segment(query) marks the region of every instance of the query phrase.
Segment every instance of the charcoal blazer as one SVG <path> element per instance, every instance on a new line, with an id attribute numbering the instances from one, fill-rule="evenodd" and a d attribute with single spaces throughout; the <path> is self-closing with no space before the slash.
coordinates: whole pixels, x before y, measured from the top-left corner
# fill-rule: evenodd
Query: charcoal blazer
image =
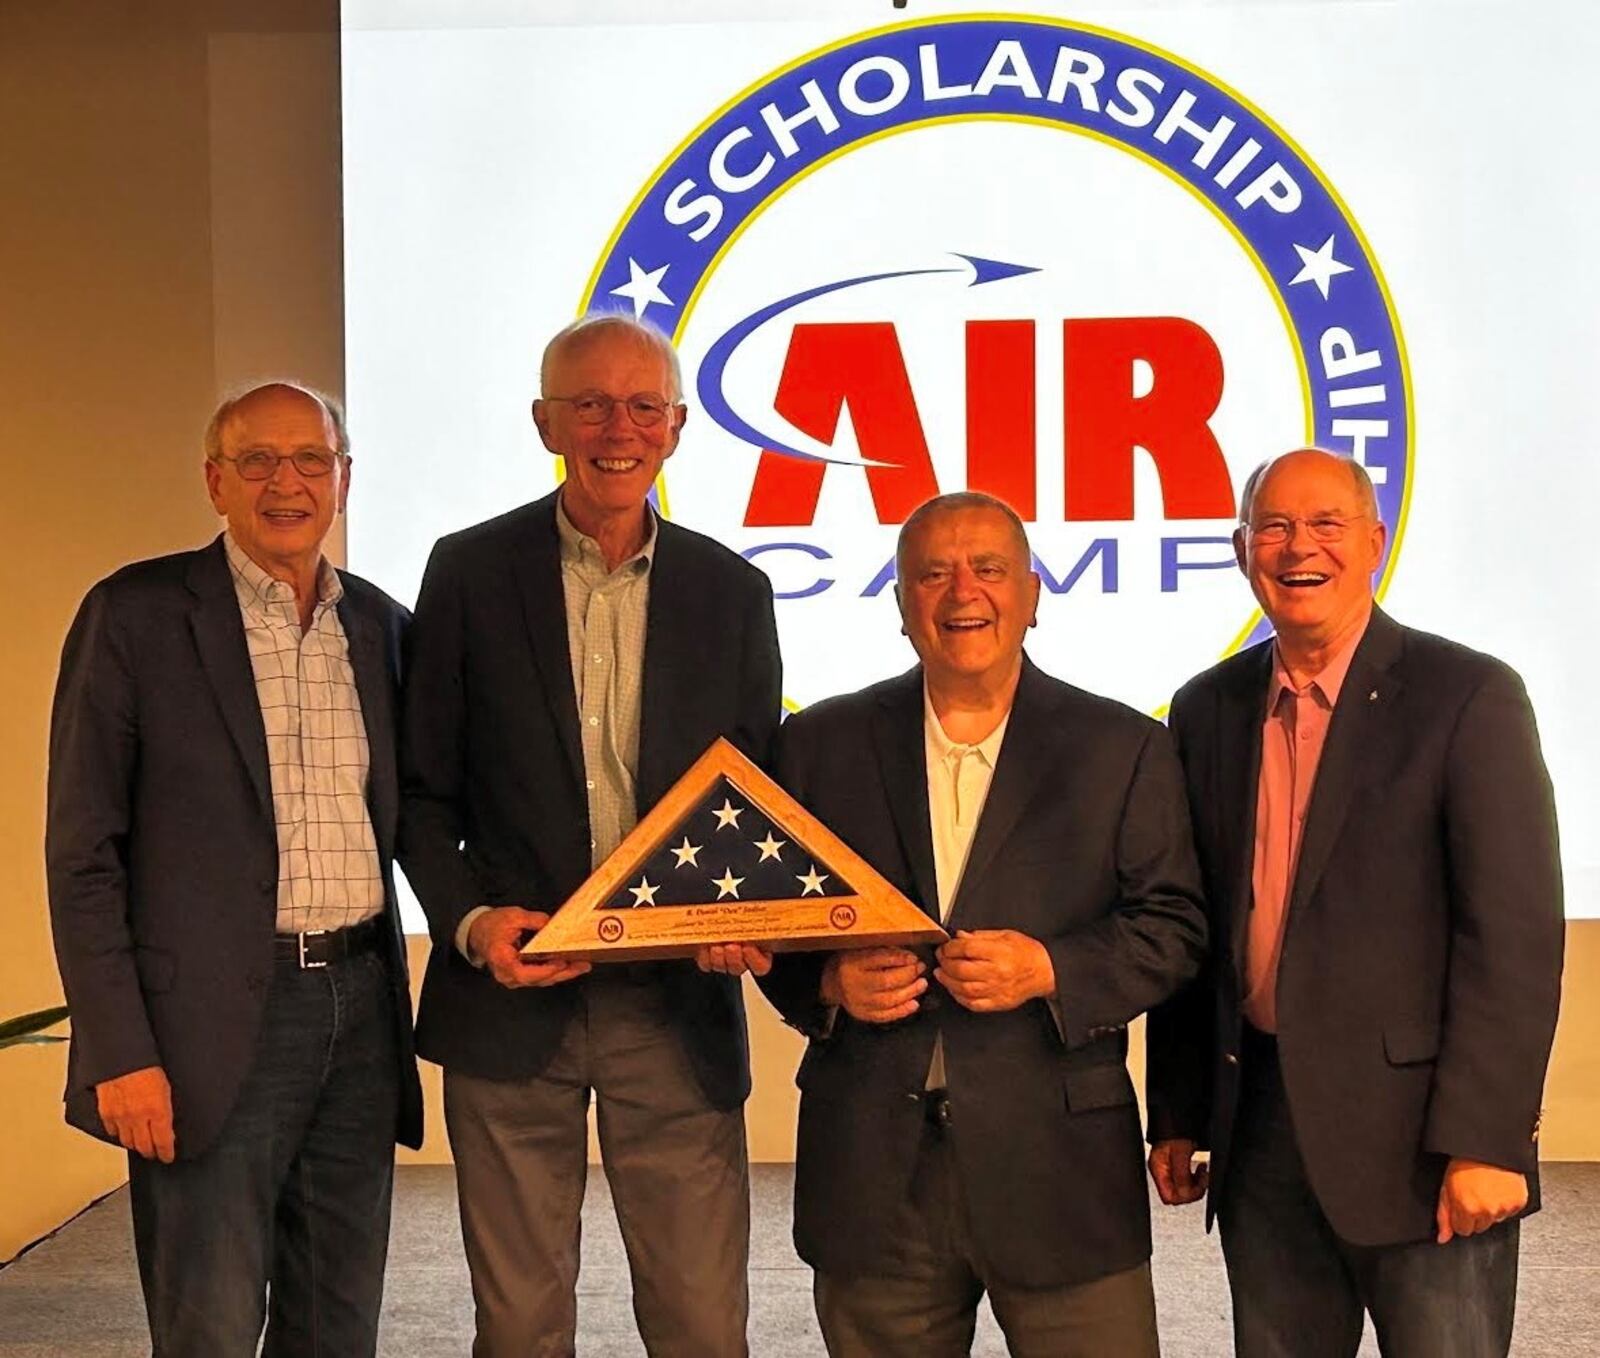
<path id="1" fill-rule="evenodd" d="M 438 541 L 427 566 L 412 631 L 403 730 L 400 861 L 426 912 L 433 943 L 419 1007 L 418 1051 L 426 1059 L 483 1079 L 521 1079 L 536 1076 L 554 1054 L 586 983 L 583 979 L 548 988 L 508 989 L 461 956 L 454 939 L 463 916 L 477 905 L 513 905 L 553 912 L 592 872 L 587 802 L 553 495 Z M 638 814 L 646 813 L 719 735 L 759 762 L 768 760 L 781 704 L 781 672 L 770 584 L 762 572 L 711 539 L 661 520 L 650 575 L 636 790 Z M 748 1050 L 740 985 L 733 977 L 700 974 L 691 961 L 648 964 L 670 992 L 669 1008 L 702 1089 L 717 1108 L 735 1108 L 749 1092 Z"/>
<path id="2" fill-rule="evenodd" d="M 1447 640 L 1400 626 L 1376 607 L 1339 693 L 1309 806 L 1288 910 L 1277 987 L 1279 1057 L 1300 1150 L 1318 1202 L 1339 1236 L 1356 1245 L 1394 1244 L 1431 1236 L 1443 1169 L 1449 1157 L 1470 1157 L 1529 1175 L 1531 1212 L 1538 1204 L 1536 1139 L 1542 1086 L 1557 1014 L 1564 933 L 1561 878 L 1553 797 L 1524 685 L 1507 665 Z M 1171 723 L 1184 765 L 1216 946 L 1205 978 L 1152 1017 L 1149 1030 L 1150 1136 L 1192 1138 L 1213 1152 L 1208 1223 L 1225 1191 L 1238 1094 L 1244 943 L 1249 912 L 1262 729 L 1273 660 L 1271 641 L 1232 657 L 1188 683 L 1173 700 Z"/>
<path id="3" fill-rule="evenodd" d="M 828 1013 L 817 998 L 822 959 L 815 955 L 781 957 L 763 986 L 787 1020 L 812 1037 L 796 1078 L 801 1090 L 795 1207 L 795 1243 L 806 1262 L 832 1273 L 894 1273 L 896 1219 L 905 1209 L 923 1127 L 922 1095 L 937 1034 L 943 1036 L 952 1119 L 950 1132 L 976 1241 L 994 1275 L 1016 1286 L 1054 1288 L 1134 1267 L 1151 1253 L 1136 1096 L 1125 1067 L 1128 1023 L 1196 973 L 1205 945 L 1204 915 L 1180 772 L 1165 730 L 1143 715 L 1050 678 L 1025 660 L 1010 720 L 947 928 L 1015 929 L 1043 941 L 1054 963 L 1060 1023 L 1043 1000 L 998 1015 L 969 1013 L 932 980 L 917 1015 L 891 1025 L 875 1025 Z M 928 807 L 922 672 L 918 668 L 858 693 L 822 702 L 789 719 L 780 732 L 777 771 L 783 785 L 902 892 L 936 918 L 938 899 Z"/>
<path id="4" fill-rule="evenodd" d="M 192 1159 L 213 1142 L 249 1071 L 272 973 L 278 884 L 278 851 L 265 731 L 232 573 L 220 537 L 206 548 L 129 565 L 92 588 L 66 639 L 52 713 L 46 843 L 50 911 L 57 957 L 73 1021 L 65 1101 L 70 1123 L 103 1138 L 95 1091 L 96 1084 L 145 1066 L 162 1065 L 172 1085 L 177 1156 Z M 360 577 L 340 571 L 344 592 L 337 609 L 348 643 L 369 746 L 367 798 L 385 887 L 385 929 L 401 1075 L 396 1139 L 419 1146 L 422 1123 L 405 952 L 392 875 L 398 811 L 395 735 L 405 609 Z"/>

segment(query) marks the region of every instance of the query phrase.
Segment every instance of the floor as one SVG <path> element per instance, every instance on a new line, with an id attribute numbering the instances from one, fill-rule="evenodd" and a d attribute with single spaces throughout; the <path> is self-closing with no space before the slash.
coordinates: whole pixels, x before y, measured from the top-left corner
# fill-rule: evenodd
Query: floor
<path id="1" fill-rule="evenodd" d="M 149 1352 L 132 1254 L 125 1189 L 96 1204 L 0 1273 L 0 1358 L 70 1355 L 74 1358 L 128 1358 Z M 1544 1210 L 1524 1228 L 1517 1336 L 1513 1351 L 1517 1358 L 1575 1358 L 1595 1351 L 1600 1328 L 1600 1164 L 1551 1164 L 1544 1170 Z M 387 1358 L 421 1358 L 469 1351 L 472 1308 L 455 1213 L 453 1177 L 449 1167 L 406 1167 L 399 1170 L 380 1352 Z M 791 1168 L 783 1165 L 754 1166 L 750 1344 L 754 1358 L 810 1358 L 823 1352 L 811 1308 L 809 1274 L 789 1243 Z M 1217 1358 L 1229 1351 L 1229 1306 L 1216 1239 L 1202 1234 L 1198 1209 L 1156 1209 L 1155 1277 L 1164 1354 L 1169 1358 Z M 593 1173 L 585 1207 L 579 1353 L 584 1358 L 635 1358 L 644 1352 L 633 1331 L 627 1273 L 603 1176 Z M 988 1314 L 983 1315 L 973 1353 L 1002 1356 L 1006 1349 Z M 1361 1355 L 1377 1355 L 1369 1337 Z"/>

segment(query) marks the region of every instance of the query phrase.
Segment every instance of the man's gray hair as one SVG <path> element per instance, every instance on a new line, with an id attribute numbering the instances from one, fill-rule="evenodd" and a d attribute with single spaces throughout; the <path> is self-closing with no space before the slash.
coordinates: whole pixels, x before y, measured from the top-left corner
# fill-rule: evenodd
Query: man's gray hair
<path id="1" fill-rule="evenodd" d="M 1341 461 L 1348 469 L 1363 509 L 1376 523 L 1381 521 L 1374 484 L 1365 467 L 1353 457 L 1314 446 L 1308 446 L 1273 456 L 1259 464 L 1248 476 L 1241 491 L 1239 507 L 1239 523 L 1248 524 L 1255 495 L 1267 472 L 1281 460 L 1300 452 L 1316 452 Z"/>
<path id="2" fill-rule="evenodd" d="M 1021 550 L 1022 559 L 1031 565 L 1032 553 L 1024 524 L 1012 506 L 997 497 L 983 492 L 970 490 L 944 494 L 925 501 L 915 509 L 902 525 L 897 540 L 895 558 L 897 578 L 901 573 L 901 565 L 907 545 L 919 528 L 937 515 L 965 510 L 988 510 L 1000 513 L 1009 521 Z"/>
<path id="3" fill-rule="evenodd" d="M 675 403 L 681 400 L 683 391 L 681 372 L 677 354 L 669 338 L 654 326 L 623 313 L 599 312 L 580 317 L 553 336 L 544 349 L 540 366 L 540 392 L 548 395 L 550 371 L 554 361 L 566 346 L 611 334 L 624 334 L 656 350 L 667 364 L 671 390 L 663 394 Z"/>
<path id="4" fill-rule="evenodd" d="M 348 430 L 342 406 L 334 397 L 318 389 L 294 380 L 279 379 L 265 382 L 258 382 L 232 392 L 217 407 L 208 421 L 203 434 L 203 449 L 206 460 L 217 461 L 223 456 L 222 437 L 226 425 L 240 405 L 261 392 L 277 389 L 297 392 L 319 403 L 326 412 L 335 432 L 335 452 L 348 457 L 350 447 Z"/>

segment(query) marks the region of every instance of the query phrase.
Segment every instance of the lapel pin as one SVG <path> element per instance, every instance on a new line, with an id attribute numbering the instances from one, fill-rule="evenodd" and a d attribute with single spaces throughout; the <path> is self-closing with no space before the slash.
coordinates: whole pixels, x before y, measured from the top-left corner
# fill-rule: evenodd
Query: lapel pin
<path id="1" fill-rule="evenodd" d="M 1375 689 L 1369 692 L 1368 699 L 1369 703 L 1378 701 L 1378 691 Z"/>

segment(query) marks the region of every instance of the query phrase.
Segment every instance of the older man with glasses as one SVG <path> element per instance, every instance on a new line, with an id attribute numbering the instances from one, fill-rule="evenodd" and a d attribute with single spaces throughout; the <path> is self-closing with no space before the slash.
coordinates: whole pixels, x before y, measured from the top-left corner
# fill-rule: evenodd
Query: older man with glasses
<path id="1" fill-rule="evenodd" d="M 306 387 L 274 382 L 222 404 L 205 431 L 205 483 L 227 529 L 210 547 L 125 567 L 90 591 L 66 640 L 52 720 L 47 848 L 52 928 L 74 1026 L 65 1103 L 69 1122 L 128 1149 L 136 1247 L 155 1354 L 216 1358 L 256 1354 L 265 1320 L 265 1355 L 374 1354 L 389 1226 L 394 1143 L 420 1144 L 421 1100 L 411 1045 L 409 992 L 391 868 L 398 810 L 394 733 L 405 610 L 370 584 L 329 564 L 321 547 L 349 492 L 350 454 L 337 406 Z"/>
<path id="2" fill-rule="evenodd" d="M 1352 1358 L 1369 1312 L 1386 1358 L 1488 1358 L 1508 1352 L 1515 1306 L 1519 1219 L 1538 1206 L 1538 1108 L 1557 1012 L 1563 939 L 1561 880 L 1552 794 L 1528 700 L 1518 675 L 1498 660 L 1393 622 L 1373 601 L 1386 536 L 1368 475 L 1355 460 L 1305 448 L 1260 467 L 1244 487 L 1235 554 L 1277 636 L 1196 677 L 1175 696 L 1171 722 L 1185 767 L 1215 946 L 1208 976 L 1152 1017 L 1149 1028 L 1150 1171 L 1166 1203 L 1193 1202 L 1206 1192 L 1221 1229 L 1241 1358 Z M 1211 1150 L 1209 1172 L 1194 1163 L 1201 1148 Z"/>
<path id="3" fill-rule="evenodd" d="M 739 970 L 769 965 L 757 950 L 723 945 L 694 961 L 609 965 L 525 961 L 517 951 L 718 735 L 764 761 L 779 719 L 780 671 L 771 587 L 762 573 L 716 542 L 659 518 L 647 500 L 658 473 L 676 449 L 685 418 L 676 356 L 662 335 L 626 317 L 587 317 L 559 333 L 546 348 L 532 417 L 548 450 L 564 459 L 566 479 L 556 493 L 437 543 L 419 597 L 403 730 L 402 863 L 427 912 L 434 944 L 420 1003 L 418 1051 L 443 1066 L 446 1112 L 475 1303 L 477 1356 L 573 1353 L 590 1092 L 594 1093 L 602 1156 L 629 1258 L 636 1320 L 650 1354 L 718 1358 L 745 1353 L 749 1192 L 742 1106 L 750 1088 Z"/>

